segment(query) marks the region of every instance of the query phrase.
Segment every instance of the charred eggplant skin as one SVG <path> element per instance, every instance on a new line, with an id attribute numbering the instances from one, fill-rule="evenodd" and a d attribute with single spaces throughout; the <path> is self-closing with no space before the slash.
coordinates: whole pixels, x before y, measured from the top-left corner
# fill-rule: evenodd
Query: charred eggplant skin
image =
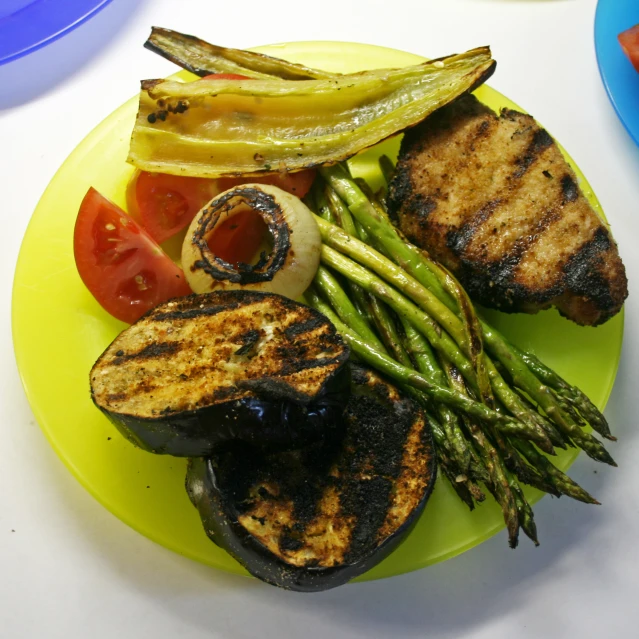
<path id="1" fill-rule="evenodd" d="M 192 502 L 199 512 L 207 535 L 217 545 L 225 550 L 247 569 L 250 574 L 267 583 L 291 591 L 312 593 L 331 589 L 345 584 L 371 569 L 392 553 L 402 542 L 415 525 L 430 495 L 430 491 L 425 494 L 421 504 L 410 520 L 367 556 L 354 563 L 329 568 L 295 567 L 279 559 L 251 535 L 236 521 L 229 519 L 226 513 L 224 500 L 217 488 L 215 471 L 211 459 L 198 458 L 189 460 L 186 482 L 187 491 Z"/>
<path id="2" fill-rule="evenodd" d="M 212 459 L 190 459 L 186 479 L 187 491 L 192 502 L 199 511 L 206 532 L 213 542 L 225 550 L 247 569 L 255 577 L 270 584 L 301 592 L 314 592 L 342 585 L 350 579 L 346 567 L 327 569 L 313 569 L 292 567 L 276 557 L 235 520 L 228 517 L 224 498 L 217 488 L 216 474 Z"/>
<path id="3" fill-rule="evenodd" d="M 306 406 L 288 401 L 254 396 L 235 401 L 230 405 L 214 405 L 194 411 L 188 411 L 162 419 L 145 419 L 125 414 L 115 414 L 99 408 L 127 440 L 148 452 L 183 457 L 201 457 L 211 454 L 214 449 L 223 442 L 236 439 L 263 447 L 282 449 L 302 446 L 316 440 L 322 434 L 340 426 L 344 403 L 349 393 L 350 368 L 346 365 L 327 383 L 325 393 L 316 401 Z"/>
<path id="4" fill-rule="evenodd" d="M 368 571 L 389 555 L 399 546 L 416 523 L 424 509 L 435 483 L 436 465 L 430 428 L 426 422 L 423 431 L 421 444 L 427 460 L 422 472 L 426 478 L 423 493 L 406 519 L 377 545 L 360 554 L 353 553 L 353 561 L 346 561 L 329 567 L 308 565 L 300 566 L 286 561 L 268 548 L 239 521 L 244 505 L 243 492 L 248 488 L 241 476 L 236 483 L 228 480 L 228 470 L 221 470 L 219 466 L 224 464 L 223 454 L 207 459 L 190 459 L 186 477 L 186 487 L 190 500 L 199 512 L 206 533 L 214 543 L 228 552 L 254 576 L 267 583 L 286 589 L 301 592 L 317 592 L 337 587 Z M 251 452 L 238 443 L 237 447 L 226 454 L 235 457 L 237 466 L 253 464 Z M 345 518 L 349 517 L 344 500 L 353 496 L 346 493 L 341 500 L 340 510 Z M 364 512 L 365 526 L 374 526 L 375 516 Z M 354 452 L 344 465 L 358 464 L 358 453 Z M 353 378 L 359 376 L 360 367 L 354 367 Z M 351 446 L 337 443 L 338 449 L 345 449 Z M 395 424 L 389 423 L 388 428 L 392 430 Z M 400 410 L 405 410 L 405 403 Z"/>

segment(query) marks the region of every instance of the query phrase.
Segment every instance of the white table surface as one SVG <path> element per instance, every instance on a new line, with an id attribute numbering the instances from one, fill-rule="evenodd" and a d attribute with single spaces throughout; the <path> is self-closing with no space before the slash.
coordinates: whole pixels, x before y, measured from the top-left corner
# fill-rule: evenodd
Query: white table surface
<path id="1" fill-rule="evenodd" d="M 593 42 L 594 0 L 350 0 L 215 3 L 210 0 L 116 0 L 72 34 L 22 60 L 0 68 L 0 209 L 4 237 L 0 273 L 0 411 L 0 638 L 121 638 L 368 637 L 517 638 L 636 637 L 639 632 L 639 479 L 637 417 L 638 300 L 632 287 L 639 274 L 639 151 L 620 124 L 606 96 L 597 70 Z M 538 549 L 524 540 L 518 550 L 509 551 L 504 533 L 453 560 L 407 575 L 311 595 L 288 593 L 249 579 L 224 574 L 173 554 L 136 533 L 100 506 L 71 476 L 49 446 L 35 422 L 21 387 L 11 342 L 10 313 L 12 276 L 22 237 L 35 204 L 59 165 L 90 129 L 135 92 L 140 78 L 167 75 L 174 67 L 141 48 L 151 25 L 166 26 L 234 47 L 298 40 L 340 40 L 379 44 L 434 57 L 484 44 L 492 45 L 499 69 L 489 83 L 534 114 L 566 147 L 590 181 L 610 220 L 631 280 L 621 367 L 606 413 L 621 441 L 611 449 L 621 467 L 612 470 L 581 456 L 571 470 L 572 476 L 604 503 L 599 508 L 545 497 L 535 508 L 542 544 Z"/>

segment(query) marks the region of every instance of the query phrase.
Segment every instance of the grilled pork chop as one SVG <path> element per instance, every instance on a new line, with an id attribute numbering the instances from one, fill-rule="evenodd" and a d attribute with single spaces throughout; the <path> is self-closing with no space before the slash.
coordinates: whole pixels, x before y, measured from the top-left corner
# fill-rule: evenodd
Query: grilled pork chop
<path id="1" fill-rule="evenodd" d="M 497 115 L 471 95 L 466 95 L 431 115 L 426 121 L 408 132 L 403 141 L 395 175 L 390 186 L 389 210 L 394 220 L 409 239 L 432 254 L 458 277 L 472 298 L 484 305 L 509 312 L 534 312 L 554 305 L 565 316 L 581 325 L 596 325 L 604 322 L 619 311 L 627 295 L 627 278 L 616 245 L 608 229 L 590 205 L 577 184 L 577 179 L 552 138 L 531 116 L 507 109 Z"/>

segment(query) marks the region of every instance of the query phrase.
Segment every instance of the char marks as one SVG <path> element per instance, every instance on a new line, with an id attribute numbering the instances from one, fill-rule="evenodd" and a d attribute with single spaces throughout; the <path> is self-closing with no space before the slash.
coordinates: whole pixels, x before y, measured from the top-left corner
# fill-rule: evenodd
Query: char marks
<path id="1" fill-rule="evenodd" d="M 315 311 L 281 296 L 251 291 L 226 291 L 174 300 L 160 305 L 118 336 L 91 371 L 92 394 L 97 405 L 110 413 L 133 415 L 138 419 L 152 419 L 243 398 L 258 393 L 306 405 L 319 395 L 327 381 L 337 374 L 348 358 L 348 349 L 328 320 Z"/>
<path id="2" fill-rule="evenodd" d="M 260 544 L 292 566 L 326 568 L 358 562 L 402 526 L 422 504 L 432 485 L 434 460 L 430 430 L 422 412 L 411 400 L 401 397 L 395 388 L 368 369 L 352 367 L 353 390 L 346 407 L 343 429 L 321 443 L 300 450 L 275 453 L 266 453 L 240 445 L 231 445 L 213 456 L 217 486 L 228 496 L 227 503 L 230 513 Z"/>
<path id="3" fill-rule="evenodd" d="M 507 311 L 533 312 L 554 305 L 564 314 L 578 323 L 595 325 L 605 321 L 619 311 L 627 294 L 627 282 L 624 268 L 609 232 L 580 191 L 575 174 L 566 162 L 551 136 L 529 116 L 506 108 L 498 117 L 473 96 L 465 96 L 438 111 L 405 136 L 389 196 L 389 212 L 409 239 L 425 249 L 457 275 L 473 299 L 485 305 Z"/>

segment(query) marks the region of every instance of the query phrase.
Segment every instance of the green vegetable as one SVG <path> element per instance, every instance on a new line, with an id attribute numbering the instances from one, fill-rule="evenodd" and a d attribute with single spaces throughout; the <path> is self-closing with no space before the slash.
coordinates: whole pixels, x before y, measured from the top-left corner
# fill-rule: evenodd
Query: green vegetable
<path id="1" fill-rule="evenodd" d="M 143 81 L 138 114 L 132 135 L 128 160 L 140 169 L 173 174 L 206 177 L 267 173 L 282 170 L 292 171 L 345 159 L 419 122 L 436 109 L 484 82 L 493 72 L 495 64 L 488 48 L 484 47 L 445 58 L 399 69 L 376 70 L 318 80 L 283 81 L 278 79 L 239 80 L 215 80 L 203 79 L 188 83 L 160 80 Z"/>
<path id="2" fill-rule="evenodd" d="M 164 57 L 197 75 L 204 76 L 216 73 L 230 73 L 265 79 L 276 77 L 289 80 L 325 79 L 340 75 L 309 68 L 280 59 L 253 52 L 216 46 L 192 36 L 163 28 L 154 27 L 144 47 Z"/>
<path id="3" fill-rule="evenodd" d="M 364 362 L 400 383 L 413 387 L 423 392 L 434 401 L 443 403 L 480 420 L 496 424 L 504 433 L 522 435 L 521 425 L 506 415 L 497 412 L 455 391 L 434 384 L 417 372 L 399 364 L 362 338 L 353 330 L 343 323 L 335 312 L 315 294 L 307 292 L 309 304 L 328 317 L 348 344 L 353 352 Z"/>

